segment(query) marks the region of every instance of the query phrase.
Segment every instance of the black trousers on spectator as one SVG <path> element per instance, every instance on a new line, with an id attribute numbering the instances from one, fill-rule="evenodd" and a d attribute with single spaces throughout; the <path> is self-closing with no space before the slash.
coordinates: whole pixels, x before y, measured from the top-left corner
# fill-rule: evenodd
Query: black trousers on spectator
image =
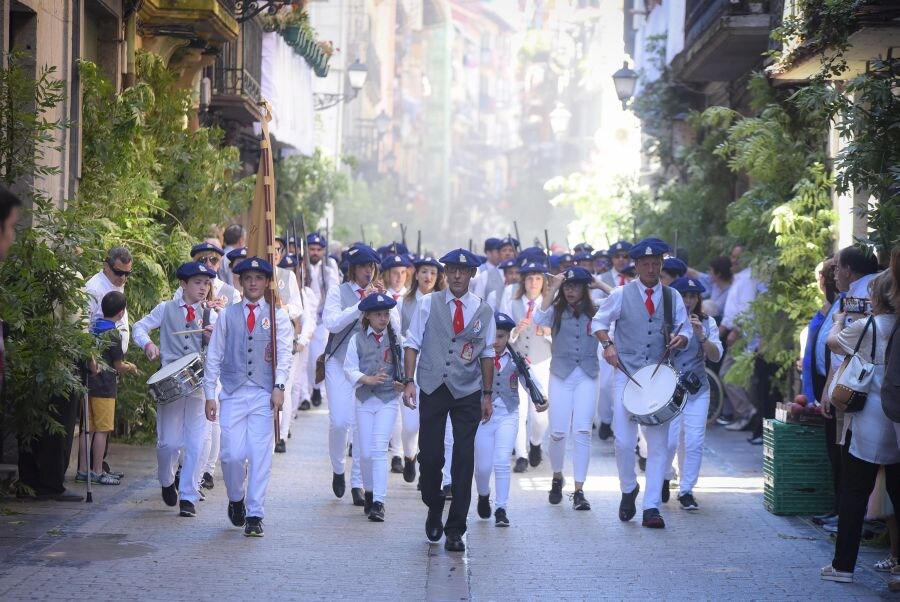
<path id="1" fill-rule="evenodd" d="M 464 534 L 467 526 L 466 519 L 469 510 L 474 469 L 474 445 L 475 435 L 482 415 L 480 391 L 458 399 L 454 398 L 447 386 L 442 385 L 431 394 L 421 392 L 419 402 L 420 421 L 419 448 L 420 480 L 422 501 L 431 509 L 443 510 L 445 500 L 441 490 L 442 470 L 444 463 L 444 437 L 447 418 L 450 417 L 454 440 L 451 465 L 452 499 L 444 528 L 446 533 Z"/>
<path id="2" fill-rule="evenodd" d="M 763 419 L 774 419 L 777 403 L 782 399 L 774 380 L 778 365 L 767 362 L 758 357 L 755 359 L 754 376 L 755 385 L 752 389 L 753 399 L 757 412 L 753 420 L 752 437 L 762 436 L 763 428 Z"/>
<path id="3" fill-rule="evenodd" d="M 832 469 L 834 493 L 834 512 L 838 512 L 840 505 L 841 490 L 842 456 L 844 452 L 844 447 L 837 443 L 837 420 L 832 409 L 832 418 L 824 418 L 824 425 L 826 452 Z"/>
<path id="4" fill-rule="evenodd" d="M 857 561 L 861 536 L 869 498 L 874 488 L 878 471 L 880 466 L 857 458 L 850 453 L 848 440 L 843 458 L 842 489 L 840 498 L 838 531 L 832 565 L 836 571 L 853 572 Z M 895 508 L 900 508 L 900 463 L 885 466 L 885 481 L 888 494 Z"/>
<path id="5" fill-rule="evenodd" d="M 81 395 L 75 394 L 69 397 L 55 396 L 49 400 L 48 409 L 51 416 L 62 425 L 63 433 L 43 432 L 29 442 L 19 439 L 18 464 L 19 481 L 34 490 L 37 495 L 58 494 L 65 491 L 64 477 L 67 470 L 73 443 L 74 430 L 82 401 Z"/>

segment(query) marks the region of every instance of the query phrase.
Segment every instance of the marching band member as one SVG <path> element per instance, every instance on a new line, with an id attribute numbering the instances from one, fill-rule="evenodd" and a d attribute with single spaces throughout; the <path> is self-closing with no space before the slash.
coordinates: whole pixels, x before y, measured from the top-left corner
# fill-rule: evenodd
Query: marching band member
<path id="1" fill-rule="evenodd" d="M 693 334 L 687 347 L 675 355 L 673 365 L 682 374 L 691 372 L 698 377 L 702 387 L 697 393 L 688 396 L 682 411 L 669 424 L 667 473 L 662 492 L 663 502 L 667 498 L 666 493 L 673 474 L 672 464 L 677 450 L 679 459 L 679 492 L 678 499 L 683 510 L 696 511 L 698 506 L 692 492 L 698 478 L 701 465 L 710 394 L 709 381 L 705 372 L 705 363 L 707 359 L 715 363 L 722 357 L 723 350 L 715 320 L 701 312 L 701 297 L 705 289 L 699 281 L 681 276 L 672 282 L 671 287 L 681 294 L 690 322 Z"/>
<path id="2" fill-rule="evenodd" d="M 675 279 L 685 276 L 689 267 L 682 260 L 675 257 L 666 257 L 663 261 L 660 277 L 660 282 L 665 286 L 670 286 Z"/>
<path id="3" fill-rule="evenodd" d="M 668 251 L 668 245 L 659 239 L 647 238 L 634 245 L 629 252 L 635 263 L 639 278 L 623 286 L 618 286 L 603 303 L 593 320 L 591 330 L 604 348 L 604 359 L 611 365 L 618 368 L 620 364 L 632 374 L 644 366 L 657 362 L 667 348 L 674 350 L 683 348 L 690 342 L 691 330 L 683 327 L 677 336 L 673 331 L 680 325 L 689 325 L 686 311 L 681 297 L 659 283 L 663 254 Z M 636 514 L 635 501 L 639 490 L 635 473 L 634 451 L 637 441 L 637 426 L 624 406 L 623 395 L 628 380 L 623 371 L 616 373 L 613 424 L 618 471 L 622 496 L 619 508 L 619 520 L 628 521 Z M 668 424 L 644 427 L 648 450 L 646 465 L 646 491 L 643 498 L 643 526 L 650 528 L 665 528 L 665 522 L 659 511 L 668 454 Z M 615 342 L 610 338 L 609 330 L 615 324 Z M 673 314 L 665 317 L 666 307 L 671 307 Z M 667 321 L 673 330 L 669 332 Z"/>
<path id="4" fill-rule="evenodd" d="M 221 420 L 222 469 L 229 501 L 228 516 L 233 525 L 244 528 L 244 536 L 263 537 L 264 502 L 271 470 L 275 434 L 273 429 L 274 413 L 281 408 L 291 363 L 293 329 L 286 312 L 278 307 L 275 312 L 275 325 L 270 322 L 270 300 L 265 294 L 274 275 L 272 266 L 264 259 L 250 257 L 231 269 L 238 276 L 244 295 L 244 300 L 225 309 L 214 327 L 206 357 L 204 387 L 206 398 L 206 416 L 209 421 Z M 217 381 L 223 386 L 220 398 L 221 412 L 217 407 L 215 396 Z"/>
<path id="5" fill-rule="evenodd" d="M 309 410 L 311 406 L 310 402 L 311 390 L 309 374 L 307 368 L 309 361 L 310 344 L 314 335 L 316 327 L 316 312 L 319 305 L 319 300 L 314 290 L 310 287 L 304 285 L 303 264 L 294 256 L 286 254 L 280 263 L 279 267 L 292 271 L 297 278 L 303 310 L 299 319 L 300 331 L 296 334 L 294 346 L 295 350 L 291 372 L 293 380 L 291 390 L 291 407 L 303 411 Z"/>
<path id="6" fill-rule="evenodd" d="M 534 322 L 534 312 L 540 308 L 547 293 L 547 283 L 544 263 L 530 262 L 519 268 L 521 280 L 519 287 L 512 299 L 504 301 L 501 311 L 512 318 L 516 325 L 510 335 L 513 349 L 529 361 L 534 372 L 538 374 L 541 383 L 549 383 L 549 368 L 551 357 L 550 330 L 538 325 Z M 546 413 L 538 413 L 524 388 L 519 390 L 520 407 L 518 431 L 515 442 L 516 461 L 514 471 L 518 473 L 526 472 L 529 462 L 532 467 L 538 466 L 542 459 L 541 445 L 548 426 L 548 418 Z M 526 449 L 526 437 L 529 445 Z M 528 423 L 526 432 L 526 417 Z"/>
<path id="7" fill-rule="evenodd" d="M 164 502 L 169 506 L 179 505 L 180 517 L 193 517 L 196 513 L 195 504 L 199 498 L 200 468 L 207 458 L 201 456 L 208 429 L 203 413 L 203 392 L 199 390 L 171 402 L 157 405 L 157 449 L 158 475 Z M 198 262 L 187 262 L 178 267 L 176 275 L 180 283 L 181 299 L 161 303 L 134 325 L 134 339 L 151 362 L 161 358 L 163 367 L 187 355 L 200 352 L 213 329 L 212 325 L 216 320 L 216 312 L 209 312 L 209 323 L 204 323 L 202 302 L 206 300 L 209 293 L 212 279 L 216 277 L 216 270 Z M 155 329 L 160 329 L 160 346 L 155 345 L 148 335 Z M 184 452 L 181 477 L 176 484 L 176 472 L 182 448 Z M 174 334 L 179 331 L 199 329 L 204 333 Z"/>
<path id="8" fill-rule="evenodd" d="M 328 332 L 323 323 L 323 312 L 328 291 L 340 284 L 341 279 L 337 265 L 333 260 L 326 256 L 328 243 L 326 238 L 322 236 L 317 231 L 307 235 L 307 248 L 310 270 L 308 277 L 310 285 L 315 292 L 319 302 L 316 312 L 317 325 L 310 344 L 309 355 L 308 377 L 313 386 L 311 397 L 312 406 L 318 407 L 322 402 L 322 398 L 319 383 L 315 383 L 315 368 L 318 357 L 324 352 L 328 336 Z"/>
<path id="9" fill-rule="evenodd" d="M 402 310 L 403 296 L 406 292 L 407 268 L 413 266 L 405 254 L 399 255 L 384 256 L 380 267 L 381 277 L 385 291 L 397 304 L 398 310 Z M 389 451 L 391 456 L 391 473 L 402 473 L 404 468 L 402 457 L 402 432 L 401 419 L 398 412 L 390 441 Z M 394 252 L 398 250 L 405 250 L 405 246 L 398 242 L 394 242 L 390 245 L 382 248 L 389 252 Z"/>
<path id="10" fill-rule="evenodd" d="M 476 275 L 472 280 L 471 291 L 482 299 L 487 301 L 492 293 L 499 297 L 504 286 L 504 277 L 500 265 L 502 261 L 500 248 L 501 249 L 502 240 L 492 237 L 486 239 L 484 243 L 484 252 L 487 260 L 480 266 Z"/>
<path id="11" fill-rule="evenodd" d="M 575 490 L 572 496 L 573 508 L 577 510 L 590 510 L 590 505 L 582 492 L 589 464 L 592 424 L 596 402 L 598 368 L 597 343 L 590 335 L 590 322 L 596 310 L 591 300 L 588 287 L 592 280 L 591 274 L 583 268 L 573 267 L 565 272 L 550 278 L 550 288 L 534 318 L 535 324 L 551 330 L 552 339 L 550 371 L 549 396 L 553 401 L 550 407 L 549 418 L 551 432 L 549 450 L 553 477 L 548 499 L 551 504 L 559 504 L 562 498 L 566 438 L 571 427 L 574 432 L 573 463 Z"/>
<path id="12" fill-rule="evenodd" d="M 354 387 L 356 400 L 355 409 L 359 444 L 358 451 L 365 493 L 364 513 L 372 522 L 383 522 L 385 515 L 384 503 L 387 486 L 387 460 L 389 441 L 397 416 L 402 383 L 395 379 L 397 364 L 400 360 L 399 337 L 392 332 L 388 332 L 392 310 L 398 303 L 386 292 L 366 296 L 357 307 L 362 314 L 360 331 L 350 338 L 343 366 L 345 374 Z M 395 337 L 396 351 L 392 348 L 391 337 Z"/>
<path id="13" fill-rule="evenodd" d="M 304 310 L 298 282 L 293 270 L 294 264 L 293 258 L 286 262 L 284 268 L 280 265 L 287 257 L 287 240 L 282 237 L 275 237 L 274 253 L 273 258 L 276 263 L 275 276 L 278 295 L 281 306 L 287 313 L 294 327 L 294 332 L 291 337 L 293 351 L 294 342 L 301 332 L 302 325 L 300 323 Z M 291 419 L 293 415 L 293 390 L 296 379 L 295 366 L 299 367 L 292 354 L 292 361 L 286 386 L 286 392 L 284 396 L 284 403 L 281 409 L 280 432 L 277 437 L 274 449 L 276 453 L 284 453 L 286 449 L 286 440 L 290 431 Z"/>
<path id="14" fill-rule="evenodd" d="M 219 278 L 217 273 L 211 284 L 212 288 L 212 299 L 209 305 L 214 309 L 219 310 L 228 305 L 241 302 L 241 295 L 236 289 Z M 190 252 L 191 259 L 204 265 L 215 271 L 219 268 L 224 252 L 221 248 L 209 242 L 202 242 L 193 246 Z M 175 290 L 173 300 L 181 300 L 181 288 Z"/>
<path id="15" fill-rule="evenodd" d="M 612 265 L 611 269 L 602 275 L 604 282 L 611 286 L 623 286 L 629 282 L 629 278 L 624 272 L 625 268 L 632 262 L 629 253 L 633 245 L 629 241 L 621 240 L 611 245 L 608 251 L 609 257 Z"/>

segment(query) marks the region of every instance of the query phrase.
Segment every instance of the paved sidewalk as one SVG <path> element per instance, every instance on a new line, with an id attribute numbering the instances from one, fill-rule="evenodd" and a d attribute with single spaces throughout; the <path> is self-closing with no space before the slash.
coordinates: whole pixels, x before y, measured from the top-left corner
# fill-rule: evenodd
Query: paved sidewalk
<path id="1" fill-rule="evenodd" d="M 128 473 L 120 487 L 95 487 L 94 505 L 0 500 L 0 600 L 88 600 L 331 599 L 403 600 L 668 599 L 850 600 L 888 597 L 885 577 L 869 568 L 885 551 L 862 549 L 856 584 L 842 585 L 820 581 L 817 570 L 830 561 L 832 545 L 825 533 L 799 518 L 775 517 L 762 509 L 761 449 L 748 446 L 742 434 L 712 429 L 697 497 L 703 510 L 694 516 L 676 509 L 675 497 L 664 511 L 669 527 L 660 532 L 641 528 L 638 520 L 622 524 L 617 518 L 618 492 L 612 443 L 595 440 L 586 492 L 594 510 L 576 513 L 567 502 L 555 507 L 546 503 L 550 477 L 548 462 L 514 478 L 509 510 L 512 527 L 500 530 L 471 511 L 467 555 L 450 555 L 424 539 L 424 509 L 414 485 L 404 483 L 399 475 L 390 475 L 385 524 L 371 524 L 349 500 L 333 498 L 327 450 L 327 412 L 321 409 L 303 413 L 295 420 L 287 454 L 276 454 L 267 503 L 266 536 L 262 540 L 244 538 L 227 520 L 225 489 L 220 477 L 193 519 L 182 519 L 160 500 L 153 447 L 115 446 L 110 454 L 115 468 Z"/>

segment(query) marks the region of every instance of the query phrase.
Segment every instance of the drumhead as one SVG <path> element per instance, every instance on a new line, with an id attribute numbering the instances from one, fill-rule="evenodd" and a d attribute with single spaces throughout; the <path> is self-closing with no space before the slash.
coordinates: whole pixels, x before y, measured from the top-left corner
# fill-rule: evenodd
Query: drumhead
<path id="1" fill-rule="evenodd" d="M 199 358 L 199 353 L 191 353 L 180 358 L 168 364 L 152 375 L 147 382 L 148 385 L 156 383 L 181 371 Z"/>
<path id="2" fill-rule="evenodd" d="M 623 396 L 623 403 L 626 409 L 633 414 L 640 416 L 648 415 L 660 409 L 672 399 L 677 386 L 678 376 L 674 369 L 666 365 L 660 365 L 656 374 L 651 380 L 651 375 L 656 368 L 655 364 L 644 367 L 633 373 L 634 379 L 642 385 L 639 387 L 629 380 L 626 385 Z"/>

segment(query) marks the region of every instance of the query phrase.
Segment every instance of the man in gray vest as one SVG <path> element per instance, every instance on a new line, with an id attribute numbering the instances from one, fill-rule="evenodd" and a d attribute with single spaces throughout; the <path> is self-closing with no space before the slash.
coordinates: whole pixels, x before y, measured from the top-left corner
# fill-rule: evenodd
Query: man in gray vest
<path id="1" fill-rule="evenodd" d="M 659 282 L 663 256 L 669 249 L 668 245 L 659 239 L 648 238 L 634 245 L 629 252 L 635 263 L 639 278 L 623 286 L 617 286 L 603 302 L 592 320 L 591 329 L 602 345 L 604 359 L 615 368 L 622 366 L 631 374 L 646 366 L 654 365 L 668 348 L 674 351 L 687 346 L 692 332 L 681 296 Z M 639 489 L 636 478 L 634 450 L 637 443 L 637 425 L 623 404 L 623 393 L 628 380 L 621 369 L 616 375 L 613 412 L 616 457 L 622 497 L 619 508 L 619 518 L 623 521 L 631 520 L 636 513 L 635 502 Z M 644 427 L 643 432 L 647 441 L 646 490 L 643 500 L 643 526 L 650 528 L 665 528 L 665 522 L 658 509 L 662 496 L 662 488 L 666 470 L 669 424 Z M 615 342 L 610 337 L 610 327 L 615 322 Z M 676 337 L 672 331 L 682 328 Z M 667 308 L 672 312 L 666 317 Z"/>
<path id="2" fill-rule="evenodd" d="M 479 266 L 477 274 L 471 281 L 471 292 L 478 296 L 483 300 L 487 301 L 490 294 L 494 291 L 498 300 L 505 284 L 504 277 L 500 267 L 500 247 L 502 240 L 493 237 L 485 239 L 484 250 L 487 260 Z"/>
<path id="3" fill-rule="evenodd" d="M 405 341 L 405 374 L 414 375 L 421 390 L 421 403 L 417 404 L 415 384 L 411 378 L 406 378 L 403 403 L 413 410 L 419 405 L 420 417 L 420 476 L 422 500 L 429 508 L 425 527 L 428 539 L 435 543 L 446 533 L 445 550 L 464 551 L 463 536 L 470 502 L 474 465 L 474 440 L 479 421 L 486 423 L 492 415 L 493 345 L 496 329 L 492 309 L 477 296 L 469 292 L 469 284 L 480 262 L 475 255 L 463 249 L 455 249 L 440 259 L 446 267 L 448 289 L 421 297 Z M 446 523 L 441 524 L 445 499 L 441 491 L 441 472 L 444 462 L 444 434 L 448 414 L 451 420 L 454 442 L 451 466 L 452 500 Z"/>

